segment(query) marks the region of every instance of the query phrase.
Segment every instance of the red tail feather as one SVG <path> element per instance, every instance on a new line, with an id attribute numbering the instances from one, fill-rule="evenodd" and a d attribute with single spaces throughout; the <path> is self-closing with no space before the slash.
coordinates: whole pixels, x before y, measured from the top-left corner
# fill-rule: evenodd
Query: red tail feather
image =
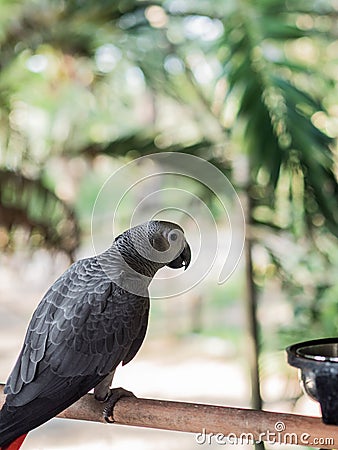
<path id="1" fill-rule="evenodd" d="M 4 447 L 1 447 L 0 450 L 19 450 L 24 440 L 27 435 L 28 434 L 24 434 L 17 438 L 10 444 Z"/>

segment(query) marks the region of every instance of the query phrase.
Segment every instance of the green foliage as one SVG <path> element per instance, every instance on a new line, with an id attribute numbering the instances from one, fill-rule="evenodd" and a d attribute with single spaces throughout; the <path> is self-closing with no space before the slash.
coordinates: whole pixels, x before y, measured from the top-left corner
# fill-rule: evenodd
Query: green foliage
<path id="1" fill-rule="evenodd" d="M 336 306 L 334 299 L 334 278 L 327 281 L 324 288 L 318 277 L 312 291 L 300 294 L 304 281 L 291 280 L 296 267 L 289 267 L 268 242 L 270 235 L 289 233 L 299 247 L 304 245 L 308 254 L 324 253 L 320 245 L 323 234 L 338 236 L 338 202 L 335 160 L 337 130 L 336 60 L 331 56 L 336 51 L 335 20 L 337 12 L 333 4 L 321 2 L 267 0 L 167 1 L 163 2 L 90 0 L 81 1 L 2 1 L 0 19 L 0 169 L 2 225 L 10 235 L 14 224 L 22 223 L 42 243 L 72 252 L 78 243 L 78 218 L 73 211 L 75 202 L 81 211 L 91 207 L 95 195 L 87 186 L 83 198 L 76 201 L 77 189 L 102 155 L 130 159 L 142 155 L 165 151 L 180 151 L 206 158 L 227 174 L 237 188 L 248 194 L 252 203 L 252 219 L 256 241 L 268 249 L 274 266 L 284 281 L 284 287 L 293 302 L 301 297 L 304 308 L 293 310 L 300 327 L 315 320 L 330 335 L 337 325 L 329 319 Z M 86 161 L 82 174 L 69 170 L 77 184 L 67 206 L 60 192 L 64 179 L 55 169 L 59 160 L 70 163 L 78 158 Z M 328 266 L 322 261 L 308 270 L 310 279 L 314 271 L 322 274 Z M 255 281 L 263 286 L 265 278 L 255 264 Z M 244 155 L 249 171 L 237 166 Z M 209 193 L 202 193 L 211 204 Z M 321 313 L 308 312 L 318 307 Z M 302 321 L 307 313 L 309 322 Z"/>
<path id="2" fill-rule="evenodd" d="M 56 197 L 54 193 L 47 188 L 41 180 L 35 180 L 29 179 L 20 174 L 9 171 L 0 170 L 0 226 L 7 230 L 7 237 L 2 232 L 1 246 L 11 248 L 18 229 L 23 227 L 29 232 L 30 238 L 30 244 L 33 246 L 40 246 L 44 245 L 50 248 L 59 249 L 64 251 L 71 256 L 79 243 L 79 232 L 75 218 L 73 213 L 66 204 Z"/>
<path id="3" fill-rule="evenodd" d="M 303 197 L 302 201 L 303 219 L 309 231 L 316 226 L 313 219 L 321 217 L 330 232 L 338 236 L 338 201 L 332 138 L 314 125 L 313 118 L 317 113 L 325 111 L 323 103 L 326 93 L 330 91 L 328 79 L 324 85 L 322 94 L 316 91 L 315 86 L 318 73 L 309 69 L 308 61 L 295 65 L 292 57 L 288 57 L 287 48 L 305 38 L 309 39 L 309 44 L 315 45 L 315 39 L 327 38 L 327 34 L 322 33 L 320 38 L 318 29 L 301 30 L 297 23 L 301 22 L 302 12 L 302 2 L 295 2 L 291 7 L 287 2 L 239 2 L 238 6 L 224 22 L 225 31 L 221 41 L 220 49 L 223 66 L 223 73 L 229 84 L 227 95 L 229 100 L 234 96 L 237 105 L 236 120 L 243 128 L 243 142 L 250 161 L 250 193 L 254 201 L 254 207 L 269 206 L 273 211 L 276 207 L 277 188 L 282 171 L 288 173 L 291 178 L 296 177 L 303 182 Z M 311 22 L 320 14 L 315 8 L 307 19 Z M 288 194 L 292 205 L 293 201 L 292 182 Z M 291 219 L 286 226 L 293 227 L 295 223 Z M 272 220 L 267 222 L 272 226 L 279 225 Z"/>

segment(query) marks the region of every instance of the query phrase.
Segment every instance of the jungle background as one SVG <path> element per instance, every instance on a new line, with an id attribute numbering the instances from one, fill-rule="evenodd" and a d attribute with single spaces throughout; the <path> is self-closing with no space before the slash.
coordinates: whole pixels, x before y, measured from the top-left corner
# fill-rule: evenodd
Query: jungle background
<path id="1" fill-rule="evenodd" d="M 302 397 L 295 370 L 287 366 L 284 347 L 304 339 L 336 336 L 338 316 L 338 246 L 337 146 L 338 124 L 338 2 L 334 0 L 169 0 L 162 2 L 136 1 L 76 0 L 0 0 L 0 378 L 5 381 L 21 345 L 27 321 L 44 292 L 60 273 L 74 260 L 91 254 L 90 228 L 93 205 L 103 183 L 114 170 L 137 157 L 163 151 L 178 151 L 205 158 L 225 173 L 242 200 L 247 222 L 247 245 L 240 264 L 228 282 L 221 286 L 210 278 L 186 296 L 154 303 L 146 342 L 136 360 L 121 371 L 116 382 L 142 396 L 203 402 L 319 414 L 318 406 Z M 22 448 L 96 448 L 199 448 L 192 435 L 67 422 L 56 419 L 33 433 Z M 207 192 L 201 194 L 217 217 L 217 207 Z M 120 218 L 121 231 L 127 222 L 130 211 L 126 206 Z"/>

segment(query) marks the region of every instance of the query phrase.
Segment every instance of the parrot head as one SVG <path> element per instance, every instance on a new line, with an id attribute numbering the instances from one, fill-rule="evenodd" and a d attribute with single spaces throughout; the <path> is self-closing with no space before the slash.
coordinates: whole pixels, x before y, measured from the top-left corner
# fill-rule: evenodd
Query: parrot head
<path id="1" fill-rule="evenodd" d="M 153 220 L 129 229 L 116 238 L 115 241 L 128 264 L 139 271 L 143 271 L 140 265 L 144 264 L 144 268 L 151 266 L 153 270 L 158 270 L 160 267 L 167 266 L 174 269 L 181 268 L 187 269 L 191 261 L 191 250 L 189 245 L 185 238 L 183 229 L 177 224 L 167 221 Z"/>
<path id="2" fill-rule="evenodd" d="M 163 221 L 151 221 L 156 223 L 158 230 L 156 236 L 159 236 L 159 241 L 163 241 L 161 248 L 158 247 L 158 244 L 154 238 L 152 244 L 156 250 L 168 252 L 168 257 L 170 254 L 174 255 L 174 259 L 169 258 L 169 259 L 166 265 L 171 268 L 175 269 L 184 267 L 185 271 L 191 263 L 191 250 L 189 245 L 185 238 L 183 229 L 175 223 Z"/>

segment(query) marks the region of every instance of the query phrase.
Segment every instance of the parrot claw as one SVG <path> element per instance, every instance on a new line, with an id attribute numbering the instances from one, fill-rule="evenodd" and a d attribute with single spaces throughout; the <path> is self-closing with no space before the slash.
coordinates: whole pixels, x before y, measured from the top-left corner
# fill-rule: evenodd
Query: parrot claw
<path id="1" fill-rule="evenodd" d="M 113 417 L 113 412 L 115 405 L 120 398 L 125 397 L 136 397 L 132 392 L 120 387 L 121 388 L 118 388 L 110 389 L 106 399 L 105 400 L 106 405 L 103 410 L 103 416 L 106 422 L 109 423 L 114 423 L 115 421 Z"/>

